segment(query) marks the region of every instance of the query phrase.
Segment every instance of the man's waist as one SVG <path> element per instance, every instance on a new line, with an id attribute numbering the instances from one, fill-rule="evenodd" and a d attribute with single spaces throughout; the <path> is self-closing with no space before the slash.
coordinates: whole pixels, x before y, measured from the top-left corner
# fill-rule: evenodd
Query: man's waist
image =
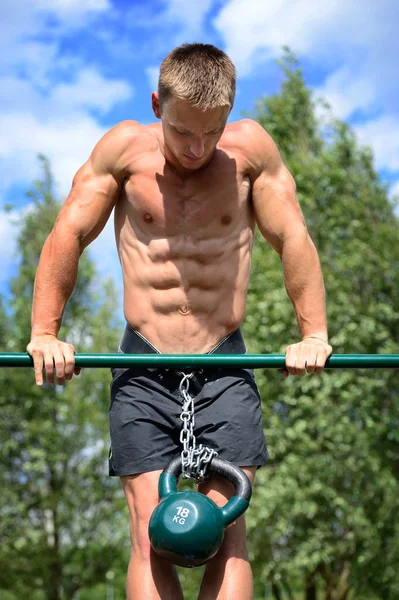
<path id="1" fill-rule="evenodd" d="M 193 367 L 187 369 L 159 368 L 134 368 L 131 370 L 138 374 L 144 372 L 157 374 L 162 380 L 163 384 L 169 389 L 176 388 L 180 385 L 183 374 L 190 374 L 190 387 L 195 393 L 199 392 L 203 385 L 209 380 L 220 374 L 221 369 L 217 367 L 202 369 Z M 119 348 L 119 352 L 126 354 L 162 354 L 152 343 L 139 332 L 127 324 Z M 207 354 L 246 354 L 246 348 L 240 328 L 223 337 Z M 230 369 L 223 369 L 223 373 L 226 374 Z"/>
<path id="2" fill-rule="evenodd" d="M 148 339 L 144 335 L 127 324 L 120 344 L 119 351 L 126 354 L 144 354 L 163 353 Z M 224 336 L 209 350 L 203 354 L 241 354 L 246 353 L 246 346 L 240 329 L 239 328 Z M 191 353 L 186 350 L 182 352 L 172 352 L 175 354 L 184 354 Z M 201 354 L 197 352 L 193 354 Z"/>

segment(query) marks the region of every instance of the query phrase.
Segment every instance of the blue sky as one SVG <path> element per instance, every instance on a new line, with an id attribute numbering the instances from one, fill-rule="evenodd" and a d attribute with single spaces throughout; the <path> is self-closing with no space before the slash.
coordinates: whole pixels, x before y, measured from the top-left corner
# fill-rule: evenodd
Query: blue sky
<path id="1" fill-rule="evenodd" d="M 74 173 L 88 157 L 94 145 L 105 131 L 121 120 L 132 119 L 147 123 L 153 120 L 150 102 L 151 91 L 155 89 L 159 63 L 169 51 L 182 42 L 198 41 L 215 44 L 227 52 L 236 64 L 238 75 L 237 99 L 230 120 L 240 119 L 243 110 L 251 111 L 257 98 L 278 91 L 282 75 L 274 62 L 282 53 L 282 47 L 288 44 L 300 60 L 306 81 L 316 96 L 328 100 L 335 114 L 353 125 L 360 143 L 370 145 L 374 151 L 376 168 L 390 185 L 390 195 L 399 195 L 399 35 L 399 3 L 395 0 L 330 0 L 325 4 L 319 0 L 154 0 L 148 2 L 133 0 L 2 0 L 0 11 L 0 205 L 12 202 L 16 209 L 8 215 L 0 211 L 0 291 L 6 291 L 7 281 L 16 268 L 14 221 L 20 212 L 30 208 L 24 192 L 38 173 L 37 152 L 43 152 L 50 158 L 61 199 L 67 195 Z M 115 282 L 120 286 L 119 265 L 114 247 L 111 221 L 90 249 L 101 274 L 115 273 Z"/>

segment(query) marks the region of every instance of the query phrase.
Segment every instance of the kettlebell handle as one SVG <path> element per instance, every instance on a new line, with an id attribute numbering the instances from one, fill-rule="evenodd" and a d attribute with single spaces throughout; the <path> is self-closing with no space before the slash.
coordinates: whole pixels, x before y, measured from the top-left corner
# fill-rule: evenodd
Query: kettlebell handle
<path id="1" fill-rule="evenodd" d="M 228 480 L 234 485 L 235 493 L 229 500 L 226 505 L 220 508 L 223 518 L 225 527 L 237 519 L 248 508 L 250 499 L 252 494 L 252 487 L 249 479 L 245 473 L 238 467 L 229 462 L 214 456 L 208 466 L 209 472 L 214 473 Z M 181 457 L 179 456 L 172 460 L 166 467 L 161 475 L 159 483 L 159 495 L 161 500 L 171 493 L 177 492 L 177 483 L 182 471 Z"/>

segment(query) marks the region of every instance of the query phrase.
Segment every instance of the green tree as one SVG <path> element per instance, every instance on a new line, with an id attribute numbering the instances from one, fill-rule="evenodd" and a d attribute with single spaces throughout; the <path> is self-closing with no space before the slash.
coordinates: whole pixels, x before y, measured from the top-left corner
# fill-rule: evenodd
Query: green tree
<path id="1" fill-rule="evenodd" d="M 0 510 L 0 589 L 12 591 L 16 598 L 31 597 L 46 600 L 72 599 L 76 591 L 105 581 L 106 572 L 111 569 L 119 572 L 128 555 L 128 517 L 118 480 L 109 479 L 107 473 L 108 438 L 108 393 L 110 374 L 103 370 L 87 370 L 63 387 L 45 384 L 42 389 L 35 386 L 32 371 L 3 369 L 1 373 L 0 405 L 2 417 L 0 423 L 0 484 L 2 491 Z M 8 329 L 3 346 L 4 351 L 20 351 L 25 348 L 30 336 L 30 316 L 33 282 L 42 246 L 61 207 L 54 197 L 52 177 L 47 159 L 41 157 L 44 178 L 35 182 L 28 195 L 32 203 L 19 224 L 18 247 L 20 262 L 18 275 L 11 281 L 10 325 L 0 318 L 0 326 Z M 109 281 L 103 289 L 97 284 L 93 263 L 85 252 L 80 261 L 78 282 L 65 312 L 60 337 L 73 343 L 77 351 L 108 352 L 116 348 L 120 331 L 115 320 L 115 293 Z"/>
<path id="2" fill-rule="evenodd" d="M 284 380 L 279 374 L 267 371 L 257 373 L 263 401 L 264 424 L 271 452 L 270 466 L 259 471 L 251 511 L 248 516 L 253 562 L 260 598 L 267 581 L 272 585 L 274 598 L 293 598 L 296 586 L 303 589 L 306 599 L 344 600 L 350 597 L 394 599 L 398 597 L 398 529 L 399 503 L 397 499 L 398 457 L 399 380 L 397 371 L 327 371 L 321 376 Z M 254 116 L 276 141 L 286 164 L 296 179 L 298 196 L 312 237 L 319 251 L 325 280 L 331 342 L 336 353 L 397 353 L 399 334 L 399 272 L 398 221 L 383 185 L 374 169 L 371 150 L 359 147 L 349 126 L 331 118 L 318 122 L 314 101 L 295 60 L 288 52 L 283 61 L 284 81 L 280 92 L 259 102 Z M 251 352 L 283 352 L 287 344 L 299 339 L 294 314 L 284 289 L 279 257 L 258 237 L 255 247 L 245 329 Z"/>

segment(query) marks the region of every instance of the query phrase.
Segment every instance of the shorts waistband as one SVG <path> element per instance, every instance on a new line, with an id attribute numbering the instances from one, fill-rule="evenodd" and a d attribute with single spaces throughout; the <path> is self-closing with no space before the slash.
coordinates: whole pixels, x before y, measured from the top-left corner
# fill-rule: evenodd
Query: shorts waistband
<path id="1" fill-rule="evenodd" d="M 119 351 L 126 354 L 161 354 L 161 352 L 147 340 L 144 336 L 127 324 L 120 344 Z M 237 329 L 226 336 L 210 351 L 206 354 L 246 354 L 247 351 L 241 330 Z"/>

